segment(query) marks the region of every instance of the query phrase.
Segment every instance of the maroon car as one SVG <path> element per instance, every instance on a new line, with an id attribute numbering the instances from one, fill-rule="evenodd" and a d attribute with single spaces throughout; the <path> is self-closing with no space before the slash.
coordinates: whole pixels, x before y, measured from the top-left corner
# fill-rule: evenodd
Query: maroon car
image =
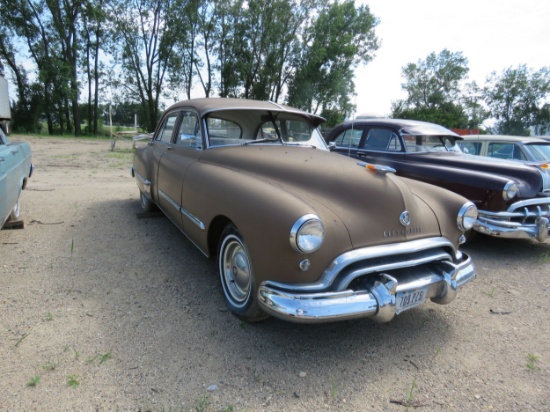
<path id="1" fill-rule="evenodd" d="M 470 257 L 458 250 L 466 231 L 471 228 L 477 217 L 476 207 L 463 197 L 432 185 L 398 177 L 388 168 L 356 161 L 329 152 L 317 127 L 324 119 L 293 108 L 269 102 L 212 98 L 183 101 L 167 109 L 148 145 L 136 149 L 132 171 L 139 188 L 142 208 L 147 211 L 156 206 L 208 257 L 217 259 L 220 281 L 227 306 L 236 315 L 248 321 L 260 320 L 269 315 L 296 322 L 323 322 L 365 317 L 386 323 L 397 314 L 422 304 L 427 300 L 442 304 L 451 303 L 461 286 L 476 276 Z"/>
<path id="2" fill-rule="evenodd" d="M 528 238 L 546 241 L 550 228 L 550 180 L 546 171 L 538 167 L 497 159 L 483 158 L 462 153 L 456 142 L 463 138 L 440 125 L 420 121 L 391 119 L 362 119 L 341 124 L 331 130 L 325 138 L 333 152 L 371 163 L 381 164 L 395 169 L 397 175 L 426 182 L 448 189 L 469 199 L 478 207 L 479 215 L 473 229 L 484 234 L 506 238 Z"/>

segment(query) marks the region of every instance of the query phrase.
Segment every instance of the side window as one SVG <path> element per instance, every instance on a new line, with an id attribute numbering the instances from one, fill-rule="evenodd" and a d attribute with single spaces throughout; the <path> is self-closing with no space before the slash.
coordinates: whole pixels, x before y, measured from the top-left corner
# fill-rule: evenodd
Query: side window
<path id="1" fill-rule="evenodd" d="M 347 129 L 338 135 L 334 141 L 337 147 L 352 148 L 358 148 L 361 138 L 364 129 Z"/>
<path id="2" fill-rule="evenodd" d="M 202 148 L 202 141 L 200 131 L 198 118 L 194 113 L 190 112 L 183 112 L 181 121 L 177 136 L 176 144 L 180 146 L 188 147 L 198 149 Z"/>
<path id="3" fill-rule="evenodd" d="M 368 132 L 367 136 L 363 144 L 363 148 L 367 150 L 386 151 L 402 151 L 402 145 L 398 136 L 398 135 L 393 132 L 389 129 L 381 128 L 371 128 Z"/>
<path id="4" fill-rule="evenodd" d="M 243 131 L 240 125 L 230 120 L 211 117 L 207 117 L 206 121 L 209 143 L 210 146 L 220 146 L 242 144 L 243 142 Z"/>
<path id="5" fill-rule="evenodd" d="M 467 154 L 475 155 L 479 155 L 480 153 L 481 146 L 481 142 L 477 142 L 459 141 L 459 145 L 462 151 Z"/>
<path id="6" fill-rule="evenodd" d="M 502 159 L 521 160 L 525 160 L 525 158 L 518 147 L 517 147 L 512 143 L 489 143 L 488 148 L 488 156 Z"/>
<path id="7" fill-rule="evenodd" d="M 165 143 L 170 143 L 172 140 L 172 136 L 174 128 L 178 115 L 178 113 L 173 114 L 167 117 L 162 127 L 162 129 L 156 137 L 156 141 L 161 141 Z"/>

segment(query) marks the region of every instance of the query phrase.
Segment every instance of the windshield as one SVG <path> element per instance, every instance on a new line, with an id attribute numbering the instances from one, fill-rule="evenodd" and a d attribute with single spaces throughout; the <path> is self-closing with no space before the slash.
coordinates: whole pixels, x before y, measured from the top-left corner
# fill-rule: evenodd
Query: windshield
<path id="1" fill-rule="evenodd" d="M 270 112 L 259 110 L 229 110 L 212 113 L 205 118 L 209 147 L 236 145 L 264 144 L 313 146 L 324 150 L 328 150 L 323 138 L 318 130 L 307 117 L 281 112 Z"/>
<path id="2" fill-rule="evenodd" d="M 452 136 L 423 136 L 403 135 L 406 147 L 406 151 L 410 153 L 442 152 L 451 152 L 462 153 L 456 142 Z"/>
<path id="3" fill-rule="evenodd" d="M 545 162 L 550 161 L 550 143 L 548 144 L 540 143 L 542 144 L 530 144 L 526 145 L 526 147 L 537 161 L 540 161 Z"/>

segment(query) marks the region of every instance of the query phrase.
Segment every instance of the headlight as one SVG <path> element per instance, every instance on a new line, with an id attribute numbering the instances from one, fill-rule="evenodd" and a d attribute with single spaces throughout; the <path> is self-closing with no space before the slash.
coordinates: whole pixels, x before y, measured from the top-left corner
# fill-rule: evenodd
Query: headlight
<path id="1" fill-rule="evenodd" d="M 504 186 L 504 188 L 502 194 L 505 201 L 511 200 L 512 199 L 517 195 L 519 191 L 516 184 L 514 182 L 510 181 Z"/>
<path id="2" fill-rule="evenodd" d="M 478 216 L 478 211 L 476 206 L 471 202 L 466 202 L 461 208 L 458 213 L 457 220 L 457 225 L 460 230 L 465 232 L 471 229 L 476 221 Z"/>
<path id="3" fill-rule="evenodd" d="M 320 218 L 313 214 L 309 214 L 301 217 L 296 221 L 291 230 L 290 235 L 290 242 L 293 249 L 300 253 L 311 253 L 318 249 L 322 244 L 325 235 L 324 227 Z"/>

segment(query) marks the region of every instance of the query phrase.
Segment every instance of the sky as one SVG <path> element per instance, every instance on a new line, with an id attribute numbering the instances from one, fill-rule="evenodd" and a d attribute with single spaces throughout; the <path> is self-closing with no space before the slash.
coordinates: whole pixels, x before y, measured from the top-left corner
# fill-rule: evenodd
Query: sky
<path id="1" fill-rule="evenodd" d="M 460 52 L 468 59 L 468 82 L 475 80 L 479 86 L 483 86 L 488 75 L 494 71 L 498 74 L 510 67 L 517 68 L 521 63 L 535 70 L 550 65 L 550 0 L 364 0 L 360 2 L 369 6 L 371 12 L 380 20 L 375 30 L 381 44 L 372 61 L 356 70 L 355 80 L 357 96 L 354 102 L 357 107 L 355 115 L 365 114 L 383 116 L 390 115 L 392 101 L 407 98 L 400 85 L 406 80 L 401 75 L 403 66 L 423 60 L 432 52 L 438 53 L 445 49 L 453 53 Z"/>

